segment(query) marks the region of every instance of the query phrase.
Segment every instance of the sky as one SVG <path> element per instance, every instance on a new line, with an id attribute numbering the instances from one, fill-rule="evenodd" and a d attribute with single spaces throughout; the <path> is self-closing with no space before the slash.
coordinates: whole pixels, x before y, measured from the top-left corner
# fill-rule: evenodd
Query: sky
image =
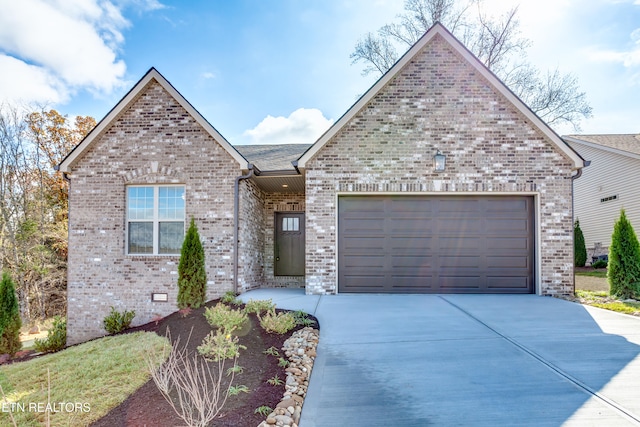
<path id="1" fill-rule="evenodd" d="M 363 64 L 352 65 L 350 55 L 360 37 L 392 21 L 403 11 L 403 0 L 0 0 L 0 104 L 48 106 L 68 116 L 87 115 L 102 119 L 152 66 L 157 69 L 231 144 L 312 143 L 376 82 L 377 75 L 362 76 Z M 531 40 L 527 59 L 541 70 L 556 69 L 576 76 L 593 109 L 593 117 L 582 121 L 580 134 L 640 133 L 640 0 L 483 0 L 486 12 L 500 14 L 517 5 L 522 35 Z M 561 135 L 579 133 L 567 126 L 554 129 Z"/>

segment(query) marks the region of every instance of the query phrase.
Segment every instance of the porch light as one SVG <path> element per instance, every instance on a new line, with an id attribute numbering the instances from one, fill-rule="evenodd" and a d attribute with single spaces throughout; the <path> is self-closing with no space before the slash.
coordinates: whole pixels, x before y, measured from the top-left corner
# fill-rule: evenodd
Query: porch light
<path id="1" fill-rule="evenodd" d="M 446 158 L 444 154 L 442 154 L 438 149 L 436 153 L 433 157 L 434 172 L 443 172 L 445 169 Z"/>

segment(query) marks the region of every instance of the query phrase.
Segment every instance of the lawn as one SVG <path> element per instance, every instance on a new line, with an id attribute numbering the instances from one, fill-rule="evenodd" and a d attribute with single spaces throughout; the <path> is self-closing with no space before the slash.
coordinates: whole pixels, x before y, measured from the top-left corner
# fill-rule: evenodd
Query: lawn
<path id="1" fill-rule="evenodd" d="M 594 277 L 601 278 L 606 278 L 607 276 L 607 270 L 605 269 L 598 269 L 580 270 L 576 269 L 575 273 L 577 277 L 578 276 Z"/>
<path id="2" fill-rule="evenodd" d="M 46 424 L 49 415 L 51 425 L 87 425 L 103 416 L 151 378 L 146 365 L 146 357 L 154 358 L 159 364 L 163 348 L 168 340 L 153 333 L 139 332 L 131 334 L 107 337 L 71 347 L 59 352 L 0 367 L 0 385 L 4 394 L 3 409 L 0 413 L 0 426 L 40 426 Z M 9 406 L 13 410 L 5 411 Z"/>

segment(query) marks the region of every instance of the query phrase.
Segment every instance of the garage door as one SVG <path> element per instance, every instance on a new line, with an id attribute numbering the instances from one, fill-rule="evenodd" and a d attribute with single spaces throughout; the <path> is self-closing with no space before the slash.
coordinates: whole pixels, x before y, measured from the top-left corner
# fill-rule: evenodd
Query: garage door
<path id="1" fill-rule="evenodd" d="M 534 211 L 533 196 L 346 196 L 339 198 L 338 233 L 338 287 L 340 292 L 398 293 L 532 293 L 534 289 Z"/>

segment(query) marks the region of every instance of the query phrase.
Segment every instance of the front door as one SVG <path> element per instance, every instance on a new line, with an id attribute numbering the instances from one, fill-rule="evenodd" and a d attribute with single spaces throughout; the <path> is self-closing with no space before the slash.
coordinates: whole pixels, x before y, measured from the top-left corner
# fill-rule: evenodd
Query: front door
<path id="1" fill-rule="evenodd" d="M 304 213 L 283 213 L 275 213 L 275 243 L 274 247 L 275 251 L 274 256 L 275 261 L 274 272 L 275 276 L 303 276 L 305 273 L 305 248 Z"/>

